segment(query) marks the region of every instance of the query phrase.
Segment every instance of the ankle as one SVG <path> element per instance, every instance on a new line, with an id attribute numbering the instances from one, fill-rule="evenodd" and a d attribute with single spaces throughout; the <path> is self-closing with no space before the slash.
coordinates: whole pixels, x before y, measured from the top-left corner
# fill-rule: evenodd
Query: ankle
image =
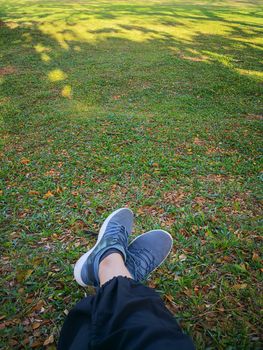
<path id="1" fill-rule="evenodd" d="M 124 264 L 124 261 L 121 252 L 119 253 L 115 252 L 111 254 L 102 259 L 99 264 L 99 269 L 108 268 L 114 265 L 115 266 L 120 264 Z"/>
<path id="2" fill-rule="evenodd" d="M 121 253 L 113 253 L 103 259 L 99 264 L 99 268 L 98 275 L 100 283 L 100 285 L 102 285 L 106 282 L 114 277 L 122 276 L 130 278 L 132 278 L 128 270 L 125 265 L 124 260 Z"/>

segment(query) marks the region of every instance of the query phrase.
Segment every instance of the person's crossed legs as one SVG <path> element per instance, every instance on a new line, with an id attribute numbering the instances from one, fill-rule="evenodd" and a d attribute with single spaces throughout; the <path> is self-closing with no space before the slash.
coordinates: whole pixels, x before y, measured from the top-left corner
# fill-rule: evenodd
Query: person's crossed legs
<path id="1" fill-rule="evenodd" d="M 112 213 L 104 222 L 100 230 L 97 242 L 94 247 L 82 256 L 75 265 L 74 274 L 76 280 L 81 286 L 93 285 L 98 288 L 95 296 L 90 296 L 82 300 L 68 315 L 61 332 L 58 349 L 116 349 L 125 350 L 142 349 L 147 350 L 194 349 L 191 339 L 182 333 L 172 314 L 168 311 L 157 293 L 139 282 L 146 279 L 148 275 L 162 263 L 168 255 L 172 246 L 172 238 L 168 233 L 162 230 L 153 230 L 139 236 L 128 246 L 128 237 L 132 230 L 133 218 L 132 212 L 125 207 Z"/>

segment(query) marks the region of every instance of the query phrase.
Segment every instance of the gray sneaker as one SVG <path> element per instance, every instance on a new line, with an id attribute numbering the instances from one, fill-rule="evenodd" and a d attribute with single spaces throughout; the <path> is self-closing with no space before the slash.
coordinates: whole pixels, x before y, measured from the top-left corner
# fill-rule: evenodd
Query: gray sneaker
<path id="1" fill-rule="evenodd" d="M 145 280 L 149 274 L 159 267 L 169 254 L 171 250 L 173 242 L 171 235 L 167 232 L 162 230 L 152 230 L 141 235 L 135 238 L 128 247 L 128 251 L 127 255 L 126 266 L 131 274 L 134 280 L 139 282 Z"/>
<path id="2" fill-rule="evenodd" d="M 122 208 L 113 212 L 104 222 L 99 232 L 98 238 L 95 246 L 83 255 L 80 258 L 75 265 L 74 270 L 74 276 L 78 284 L 82 286 L 92 285 L 96 287 L 99 286 L 99 279 L 98 274 L 100 259 L 105 252 L 109 249 L 117 249 L 123 256 L 125 262 L 126 260 L 128 242 L 128 235 L 132 232 L 133 218 L 133 212 L 127 208 Z"/>

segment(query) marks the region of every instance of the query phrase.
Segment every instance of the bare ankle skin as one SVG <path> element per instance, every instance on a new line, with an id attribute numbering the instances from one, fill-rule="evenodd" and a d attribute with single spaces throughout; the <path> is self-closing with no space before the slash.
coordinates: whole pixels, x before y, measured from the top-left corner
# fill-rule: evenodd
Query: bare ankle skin
<path id="1" fill-rule="evenodd" d="M 132 277 L 125 265 L 122 255 L 117 253 L 113 253 L 103 259 L 99 265 L 99 273 L 100 287 L 108 281 L 115 277 L 120 276 L 131 278 L 133 278 Z"/>

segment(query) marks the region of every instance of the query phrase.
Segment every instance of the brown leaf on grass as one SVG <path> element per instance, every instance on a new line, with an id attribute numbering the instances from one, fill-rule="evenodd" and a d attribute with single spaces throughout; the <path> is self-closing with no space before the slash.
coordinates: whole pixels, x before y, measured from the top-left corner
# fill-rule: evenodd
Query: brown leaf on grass
<path id="1" fill-rule="evenodd" d="M 223 261 L 228 262 L 232 262 L 233 260 L 234 259 L 230 256 L 226 255 L 227 256 L 223 256 L 222 259 Z"/>
<path id="2" fill-rule="evenodd" d="M 245 289 L 247 288 L 247 284 L 245 283 L 241 283 L 243 284 L 236 284 L 231 287 L 236 290 Z"/>
<path id="3" fill-rule="evenodd" d="M 32 325 L 32 329 L 34 330 L 39 328 L 41 325 L 41 323 L 39 322 L 34 322 Z"/>
<path id="4" fill-rule="evenodd" d="M 192 296 L 192 290 L 188 288 L 185 288 L 183 291 L 183 293 L 189 297 Z"/>
<path id="5" fill-rule="evenodd" d="M 190 235 L 188 231 L 184 228 L 180 228 L 179 231 L 180 234 L 186 237 L 189 237 Z"/>
<path id="6" fill-rule="evenodd" d="M 53 343 L 54 341 L 54 337 L 55 336 L 51 335 L 44 341 L 43 345 L 46 346 Z"/>
<path id="7" fill-rule="evenodd" d="M 194 202 L 199 205 L 201 206 L 206 203 L 206 199 L 204 197 L 198 196 L 196 198 L 195 196 Z"/>
<path id="8" fill-rule="evenodd" d="M 162 215 L 160 218 L 160 223 L 162 227 L 170 227 L 175 223 L 175 219 L 174 215 Z"/>
<path id="9" fill-rule="evenodd" d="M 165 202 L 165 203 L 175 205 L 173 206 L 180 207 L 183 202 L 187 194 L 184 192 L 180 190 L 178 191 L 167 192 L 163 194 L 163 198 Z"/>
<path id="10" fill-rule="evenodd" d="M 194 289 L 195 294 L 198 294 L 199 292 L 199 287 L 197 286 L 195 286 Z"/>
<path id="11" fill-rule="evenodd" d="M 34 190 L 30 190 L 29 193 L 29 195 L 39 195 L 39 192 Z"/>
<path id="12" fill-rule="evenodd" d="M 57 195 L 58 194 L 63 192 L 63 189 L 59 186 L 57 186 L 56 191 Z"/>
<path id="13" fill-rule="evenodd" d="M 43 341 L 39 340 L 37 340 L 33 342 L 31 346 L 33 348 L 38 348 L 42 347 L 43 343 Z"/>
<path id="14" fill-rule="evenodd" d="M 26 165 L 30 163 L 30 160 L 26 158 L 22 158 L 20 161 L 20 163 Z"/>
<path id="15" fill-rule="evenodd" d="M 220 307 L 216 309 L 220 312 L 225 312 L 225 309 L 222 307 Z"/>
<path id="16" fill-rule="evenodd" d="M 47 199 L 54 196 L 54 194 L 50 191 L 49 191 L 42 197 L 45 199 Z"/>
<path id="17" fill-rule="evenodd" d="M 221 149 L 218 147 L 211 147 L 207 149 L 206 152 L 207 155 L 220 154 L 223 152 L 222 149 Z"/>
<path id="18" fill-rule="evenodd" d="M 16 73 L 17 69 L 15 67 L 11 66 L 8 66 L 0 68 L 0 76 L 2 76 Z"/>
<path id="19" fill-rule="evenodd" d="M 149 215 L 156 216 L 164 213 L 164 209 L 163 208 L 159 208 L 154 206 L 146 206 L 148 205 L 140 207 L 139 207 L 137 211 L 137 214 L 142 215 Z"/>
<path id="20" fill-rule="evenodd" d="M 164 296 L 165 300 L 170 301 L 168 302 L 173 302 L 174 300 L 173 296 L 169 294 L 165 294 Z"/>
<path id="21" fill-rule="evenodd" d="M 81 231 L 85 229 L 86 227 L 87 229 L 87 226 L 85 222 L 83 220 L 79 219 L 75 221 L 70 227 L 70 229 L 74 232 Z"/>
<path id="22" fill-rule="evenodd" d="M 39 311 L 43 308 L 44 304 L 44 302 L 45 301 L 42 300 L 38 301 L 36 305 L 32 308 L 32 311 Z"/>
<path id="23" fill-rule="evenodd" d="M 179 255 L 179 260 L 181 261 L 185 261 L 187 258 L 188 257 L 184 254 L 180 254 L 182 255 Z"/>
<path id="24" fill-rule="evenodd" d="M 197 137 L 195 137 L 194 141 L 194 145 L 195 144 L 199 146 L 203 146 L 207 143 L 203 140 L 201 140 Z"/>
<path id="25" fill-rule="evenodd" d="M 252 259 L 254 261 L 260 261 L 261 260 L 259 256 L 256 252 L 253 252 Z"/>
<path id="26" fill-rule="evenodd" d="M 47 176 L 48 176 L 56 178 L 60 176 L 60 172 L 55 169 L 51 168 L 53 169 L 51 169 L 44 174 Z"/>

